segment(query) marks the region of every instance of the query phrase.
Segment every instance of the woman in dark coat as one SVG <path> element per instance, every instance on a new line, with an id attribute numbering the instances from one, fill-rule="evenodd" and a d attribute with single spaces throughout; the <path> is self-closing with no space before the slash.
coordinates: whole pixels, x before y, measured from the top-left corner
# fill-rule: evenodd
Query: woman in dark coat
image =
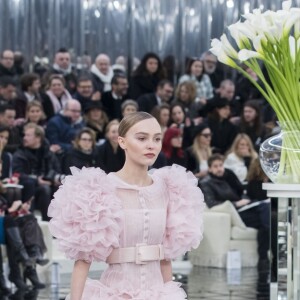
<path id="1" fill-rule="evenodd" d="M 160 59 L 157 54 L 149 52 L 150 53 L 146 53 L 142 59 L 140 64 L 134 72 L 131 79 L 130 88 L 130 95 L 132 99 L 137 100 L 139 96 L 150 93 L 154 93 L 160 80 L 167 79 Z"/>
<path id="2" fill-rule="evenodd" d="M 88 128 L 83 128 L 77 135 L 74 141 L 73 147 L 67 152 L 65 157 L 63 161 L 63 174 L 71 174 L 70 167 L 76 167 L 81 169 L 83 167 L 100 167 L 100 163 L 98 153 L 95 144 L 95 138 L 96 134 L 92 129 Z"/>
<path id="3" fill-rule="evenodd" d="M 118 144 L 118 133 L 119 121 L 115 120 L 109 122 L 106 128 L 106 142 L 100 146 L 99 145 L 98 152 L 101 167 L 106 173 L 119 171 L 123 166 L 125 162 L 125 155 L 124 150 L 121 149 Z"/>

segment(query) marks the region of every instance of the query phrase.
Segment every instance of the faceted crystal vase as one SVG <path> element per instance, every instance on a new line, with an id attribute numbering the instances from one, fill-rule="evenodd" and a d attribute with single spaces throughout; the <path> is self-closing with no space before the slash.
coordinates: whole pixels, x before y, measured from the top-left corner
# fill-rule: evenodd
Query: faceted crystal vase
<path id="1" fill-rule="evenodd" d="M 281 125 L 281 132 L 276 135 L 271 137 L 263 142 L 260 148 L 259 154 L 260 160 L 261 165 L 263 170 L 270 180 L 275 183 L 296 184 L 300 184 L 300 123 L 286 124 Z"/>

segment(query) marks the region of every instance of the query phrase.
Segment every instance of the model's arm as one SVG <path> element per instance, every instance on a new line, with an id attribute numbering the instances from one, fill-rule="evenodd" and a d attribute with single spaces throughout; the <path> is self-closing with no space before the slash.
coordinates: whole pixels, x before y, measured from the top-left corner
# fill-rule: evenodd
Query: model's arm
<path id="1" fill-rule="evenodd" d="M 164 282 L 167 282 L 172 281 L 172 268 L 171 261 L 167 260 L 161 260 L 160 264 L 161 268 L 161 271 Z"/>
<path id="2" fill-rule="evenodd" d="M 86 281 L 90 266 L 90 265 L 91 264 L 81 260 L 79 260 L 75 262 L 72 275 L 71 284 L 71 300 L 81 300 L 84 287 Z"/>

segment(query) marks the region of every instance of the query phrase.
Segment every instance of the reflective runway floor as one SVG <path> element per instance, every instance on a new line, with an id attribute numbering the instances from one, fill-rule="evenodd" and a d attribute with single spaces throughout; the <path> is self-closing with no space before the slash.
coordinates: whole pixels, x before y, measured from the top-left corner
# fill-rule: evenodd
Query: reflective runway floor
<path id="1" fill-rule="evenodd" d="M 183 269 L 180 273 L 174 274 L 174 279 L 181 282 L 188 295 L 189 300 L 203 299 L 212 300 L 241 300 L 245 299 L 254 300 L 269 300 L 269 277 L 268 273 L 262 272 L 259 273 L 256 268 L 244 268 L 240 270 L 234 270 L 228 271 L 225 269 L 207 268 L 195 267 L 191 269 L 188 266 L 186 270 Z M 59 285 L 48 285 L 46 289 L 36 291 L 32 290 L 24 293 L 17 292 L 11 297 L 0 297 L 0 300 L 16 299 L 19 300 L 57 300 L 64 299 L 69 292 L 70 274 L 63 274 L 60 276 Z M 90 273 L 89 277 L 96 279 L 99 278 L 99 272 L 94 271 Z"/>

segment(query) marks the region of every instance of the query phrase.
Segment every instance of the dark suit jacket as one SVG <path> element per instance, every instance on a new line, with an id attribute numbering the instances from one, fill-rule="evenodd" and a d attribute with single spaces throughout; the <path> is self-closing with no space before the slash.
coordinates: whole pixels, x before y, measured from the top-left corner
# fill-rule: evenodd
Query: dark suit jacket
<path id="1" fill-rule="evenodd" d="M 149 113 L 151 113 L 152 109 L 158 104 L 157 98 L 155 93 L 149 93 L 151 94 L 146 94 L 139 97 L 137 100 L 139 107 L 139 111 L 143 111 Z"/>
<path id="2" fill-rule="evenodd" d="M 110 91 L 102 93 L 102 97 L 101 100 L 104 108 L 110 120 L 114 119 L 118 119 L 121 120 L 122 118 L 121 107 L 122 103 L 128 98 L 125 96 L 124 96 L 120 99 L 117 100 L 113 98 L 112 92 Z"/>

